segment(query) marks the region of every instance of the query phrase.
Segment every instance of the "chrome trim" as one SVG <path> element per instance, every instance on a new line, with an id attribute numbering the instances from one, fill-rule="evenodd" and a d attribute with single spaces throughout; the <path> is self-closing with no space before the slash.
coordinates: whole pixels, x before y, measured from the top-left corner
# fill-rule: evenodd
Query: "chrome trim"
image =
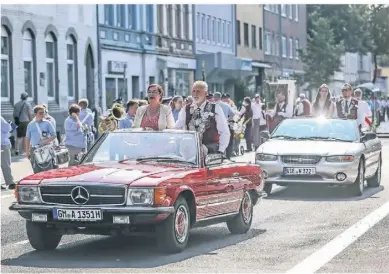
<path id="1" fill-rule="evenodd" d="M 175 207 L 127 207 L 101 206 L 99 207 L 97 206 L 67 205 L 65 206 L 60 206 L 61 208 L 66 209 L 100 209 L 105 212 L 122 213 L 175 213 Z M 18 211 L 30 211 L 35 210 L 50 211 L 59 206 L 55 205 L 45 205 L 25 204 L 21 204 L 14 202 L 9 208 L 9 210 Z"/>
<path id="2" fill-rule="evenodd" d="M 236 212 L 228 213 L 227 213 L 214 216 L 202 218 L 203 219 L 198 219 L 197 222 L 204 221 L 206 221 L 220 218 L 232 216 L 239 214 L 239 211 Z"/>
<path id="3" fill-rule="evenodd" d="M 120 204 L 104 204 L 104 206 L 121 206 L 126 205 L 127 201 L 128 193 L 128 189 L 127 185 L 123 184 L 98 183 L 72 182 L 64 182 L 56 183 L 50 182 L 48 183 L 41 183 L 38 187 L 39 196 L 42 203 L 48 205 L 69 206 L 71 205 L 69 204 L 51 203 L 45 202 L 43 201 L 40 187 L 43 186 L 53 187 L 62 186 L 67 186 L 71 185 L 78 186 L 99 186 L 118 187 L 122 187 L 125 189 L 124 198 L 124 202 Z M 102 205 L 89 205 L 91 207 L 100 206 Z M 55 196 L 59 196 L 60 195 L 53 195 Z M 65 196 L 60 196 L 62 197 L 67 197 Z M 105 196 L 103 197 L 107 197 L 109 196 Z M 122 195 L 119 196 L 122 197 Z M 69 196 L 71 195 L 70 193 Z"/>

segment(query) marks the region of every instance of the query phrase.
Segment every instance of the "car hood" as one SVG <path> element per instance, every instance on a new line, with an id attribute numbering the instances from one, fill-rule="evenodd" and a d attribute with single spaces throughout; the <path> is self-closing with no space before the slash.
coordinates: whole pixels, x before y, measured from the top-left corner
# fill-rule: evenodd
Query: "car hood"
<path id="1" fill-rule="evenodd" d="M 331 141 L 318 141 L 302 140 L 298 141 L 288 140 L 269 140 L 261 145 L 257 150 L 258 153 L 272 154 L 279 155 L 320 155 L 322 156 L 333 155 L 354 154 L 360 150 L 364 145 L 360 143 L 343 142 Z"/>
<path id="2" fill-rule="evenodd" d="M 107 163 L 88 164 L 77 166 L 57 169 L 31 175 L 23 179 L 23 183 L 32 184 L 59 182 L 90 183 L 103 183 L 126 184 L 135 184 L 145 186 L 152 186 L 171 178 L 180 178 L 189 173 L 197 171 L 197 168 L 185 167 L 173 165 L 166 165 L 147 163 L 125 162 L 121 163 L 115 162 L 111 162 Z"/>

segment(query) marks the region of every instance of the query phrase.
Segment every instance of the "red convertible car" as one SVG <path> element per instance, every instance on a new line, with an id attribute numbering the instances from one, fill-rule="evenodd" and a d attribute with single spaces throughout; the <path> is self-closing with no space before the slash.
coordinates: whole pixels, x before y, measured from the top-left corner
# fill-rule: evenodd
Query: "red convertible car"
<path id="1" fill-rule="evenodd" d="M 51 250 L 57 247 L 63 234 L 129 235 L 134 232 L 155 232 L 158 245 L 166 252 L 180 252 L 186 247 L 190 228 L 226 222 L 231 233 L 245 233 L 250 229 L 253 216 L 253 207 L 257 201 L 266 195 L 263 190 L 264 184 L 263 172 L 257 164 L 231 162 L 219 154 L 205 154 L 198 134 L 194 132 L 170 130 L 155 132 L 128 129 L 103 134 L 88 153 L 82 157 L 78 166 L 53 170 L 31 175 L 21 180 L 15 189 L 16 201 L 9 207 L 26 219 L 27 236 L 32 247 L 37 250 Z"/>

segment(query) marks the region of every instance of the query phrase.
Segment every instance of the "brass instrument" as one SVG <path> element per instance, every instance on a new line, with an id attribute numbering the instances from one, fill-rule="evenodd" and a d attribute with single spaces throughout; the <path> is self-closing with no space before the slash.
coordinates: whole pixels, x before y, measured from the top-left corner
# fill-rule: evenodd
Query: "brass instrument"
<path id="1" fill-rule="evenodd" d="M 124 106 L 118 103 L 114 103 L 112 107 L 111 112 L 107 117 L 103 118 L 100 120 L 98 128 L 99 134 L 109 131 L 109 132 L 118 129 L 119 121 L 124 118 L 123 117 L 125 113 Z"/>

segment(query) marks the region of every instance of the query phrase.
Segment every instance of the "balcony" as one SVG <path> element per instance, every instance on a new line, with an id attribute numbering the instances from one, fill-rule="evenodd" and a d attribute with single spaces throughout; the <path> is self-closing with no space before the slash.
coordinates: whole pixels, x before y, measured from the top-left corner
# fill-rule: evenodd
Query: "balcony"
<path id="1" fill-rule="evenodd" d="M 184 39 L 174 38 L 158 34 L 156 36 L 156 50 L 161 54 L 171 55 L 175 56 L 184 57 L 192 57 L 193 55 L 193 41 Z"/>
<path id="2" fill-rule="evenodd" d="M 101 45 L 104 49 L 104 47 L 126 49 L 130 49 L 138 51 L 146 51 L 155 52 L 155 34 L 143 31 L 130 29 L 113 27 L 105 25 L 100 25 L 100 39 Z"/>

